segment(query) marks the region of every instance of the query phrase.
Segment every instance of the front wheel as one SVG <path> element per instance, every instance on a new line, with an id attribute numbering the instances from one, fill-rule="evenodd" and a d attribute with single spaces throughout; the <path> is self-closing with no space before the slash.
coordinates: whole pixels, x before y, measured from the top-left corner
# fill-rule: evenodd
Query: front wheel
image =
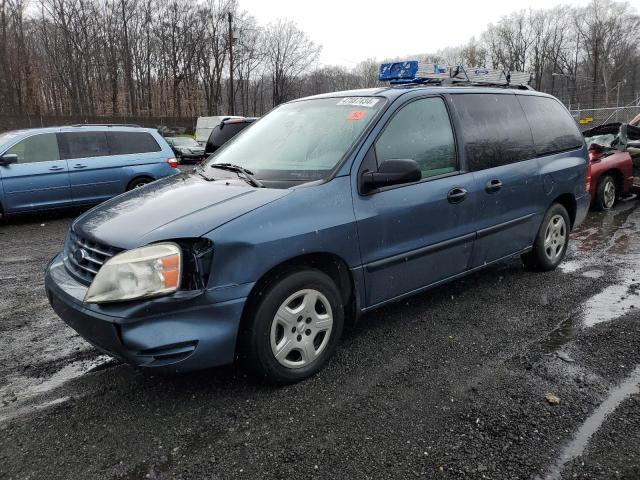
<path id="1" fill-rule="evenodd" d="M 546 213 L 535 239 L 532 251 L 521 256 L 523 262 L 526 267 L 534 270 L 547 271 L 555 269 L 562 261 L 566 253 L 568 245 L 570 229 L 570 220 L 567 211 L 561 204 L 555 203 L 549 209 Z"/>
<path id="2" fill-rule="evenodd" d="M 293 383 L 308 378 L 323 368 L 336 349 L 344 325 L 344 311 L 339 290 L 331 278 L 322 272 L 314 269 L 302 269 L 290 273 L 278 279 L 256 294 L 261 299 L 255 308 L 249 311 L 248 326 L 243 333 L 245 359 L 248 367 L 260 376 L 270 381 L 281 384 Z"/>
<path id="3" fill-rule="evenodd" d="M 603 175 L 598 183 L 594 205 L 597 210 L 606 210 L 611 209 L 614 205 L 618 194 L 615 179 L 610 175 Z"/>

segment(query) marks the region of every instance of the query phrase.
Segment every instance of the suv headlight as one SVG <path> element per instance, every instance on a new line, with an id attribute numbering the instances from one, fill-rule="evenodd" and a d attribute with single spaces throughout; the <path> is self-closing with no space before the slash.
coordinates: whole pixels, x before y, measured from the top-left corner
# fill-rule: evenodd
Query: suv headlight
<path id="1" fill-rule="evenodd" d="M 180 247 L 173 243 L 159 243 L 127 251 L 116 255 L 103 264 L 87 291 L 84 301 L 88 303 L 100 303 L 152 297 L 174 292 L 180 287 L 182 256 Z"/>

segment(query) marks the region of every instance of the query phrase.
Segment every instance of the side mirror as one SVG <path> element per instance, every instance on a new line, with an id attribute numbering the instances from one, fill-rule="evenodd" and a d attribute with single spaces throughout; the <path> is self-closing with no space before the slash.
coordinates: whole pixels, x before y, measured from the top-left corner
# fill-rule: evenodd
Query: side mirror
<path id="1" fill-rule="evenodd" d="M 0 165 L 6 166 L 7 165 L 18 163 L 18 155 L 14 154 L 6 154 L 0 157 Z"/>
<path id="2" fill-rule="evenodd" d="M 421 171 L 417 163 L 411 159 L 390 159 L 381 163 L 377 172 L 365 172 L 362 177 L 362 185 L 364 190 L 367 191 L 383 187 L 395 185 L 415 182 L 420 180 L 422 176 Z"/>

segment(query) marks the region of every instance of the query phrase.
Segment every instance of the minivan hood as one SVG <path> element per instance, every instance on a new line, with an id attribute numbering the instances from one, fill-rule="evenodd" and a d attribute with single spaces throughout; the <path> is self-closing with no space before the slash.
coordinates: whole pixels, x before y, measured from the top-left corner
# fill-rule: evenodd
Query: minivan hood
<path id="1" fill-rule="evenodd" d="M 239 178 L 222 179 L 209 182 L 196 173 L 189 174 L 184 173 L 166 178 L 114 198 L 90 210 L 76 220 L 71 228 L 82 237 L 118 248 L 129 249 L 157 241 L 172 239 L 198 237 L 235 218 L 287 195 L 292 190 L 282 189 L 254 188 Z"/>

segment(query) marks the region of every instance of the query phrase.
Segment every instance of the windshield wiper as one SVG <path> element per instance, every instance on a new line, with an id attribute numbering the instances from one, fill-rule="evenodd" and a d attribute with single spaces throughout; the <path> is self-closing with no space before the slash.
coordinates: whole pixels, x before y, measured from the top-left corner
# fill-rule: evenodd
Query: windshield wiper
<path id="1" fill-rule="evenodd" d="M 238 165 L 227 163 L 221 163 L 217 164 L 212 164 L 210 168 L 216 168 L 230 171 L 238 173 L 242 173 L 249 183 L 256 187 L 260 188 L 264 188 L 264 184 L 253 176 L 253 172 Z"/>
<path id="2" fill-rule="evenodd" d="M 207 176 L 204 171 L 205 170 L 199 169 L 197 166 L 193 171 L 197 173 L 203 178 L 208 181 L 213 181 L 216 180 L 212 177 Z"/>

